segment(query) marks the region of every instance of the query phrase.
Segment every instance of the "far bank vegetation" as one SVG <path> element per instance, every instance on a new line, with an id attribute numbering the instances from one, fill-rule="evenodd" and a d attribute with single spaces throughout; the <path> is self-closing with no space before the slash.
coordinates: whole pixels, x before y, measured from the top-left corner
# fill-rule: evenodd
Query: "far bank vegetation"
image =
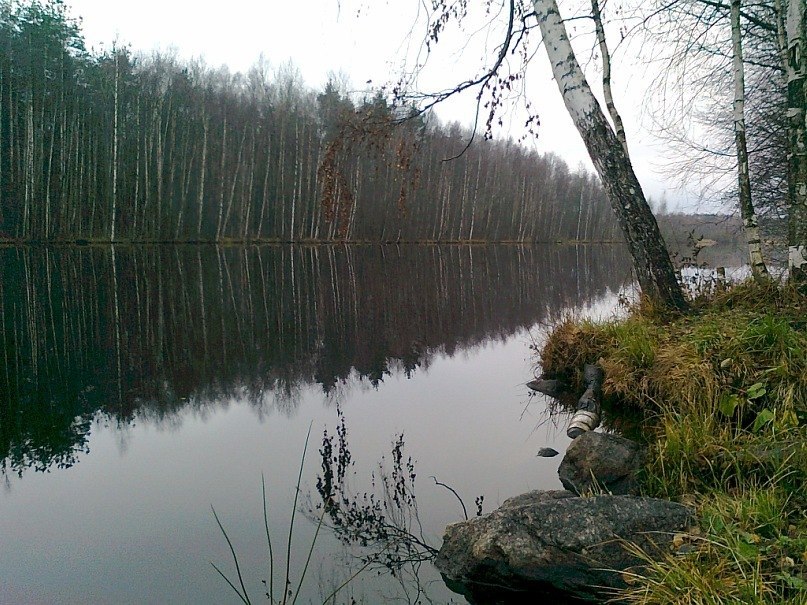
<path id="1" fill-rule="evenodd" d="M 357 94 L 335 77 L 319 93 L 306 87 L 292 64 L 273 69 L 261 59 L 245 74 L 183 61 L 167 53 L 138 56 L 122 45 L 97 52 L 87 51 L 78 23 L 70 19 L 62 2 L 52 0 L 40 3 L 0 2 L 0 238 L 13 241 L 435 241 L 611 241 L 621 238 L 596 176 L 582 168 L 571 169 L 555 155 L 532 152 L 515 141 L 492 141 L 479 136 L 461 157 L 445 163 L 463 150 L 471 134 L 456 124 L 443 125 L 427 115 L 399 123 L 409 110 L 391 107 L 381 95 Z"/>

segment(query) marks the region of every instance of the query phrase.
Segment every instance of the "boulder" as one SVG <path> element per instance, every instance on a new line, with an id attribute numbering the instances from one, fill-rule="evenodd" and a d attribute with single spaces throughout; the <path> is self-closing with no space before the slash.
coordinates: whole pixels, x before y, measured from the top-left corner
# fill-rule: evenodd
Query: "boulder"
<path id="1" fill-rule="evenodd" d="M 638 494 L 637 473 L 643 464 L 644 448 L 635 442 L 616 435 L 593 432 L 586 432 L 575 438 L 569 446 L 558 470 L 559 478 L 565 488 L 579 495 L 604 492 L 615 495 Z"/>
<path id="2" fill-rule="evenodd" d="M 435 563 L 450 588 L 465 595 L 473 603 L 535 603 L 538 596 L 550 598 L 553 603 L 602 600 L 606 590 L 625 586 L 620 572 L 641 563 L 626 551 L 621 540 L 637 544 L 652 556 L 670 549 L 674 534 L 687 528 L 692 520 L 691 511 L 682 505 L 662 500 L 629 496 L 578 497 L 563 491 L 535 491 L 507 500 L 500 508 L 487 515 L 448 526 Z"/>
<path id="3" fill-rule="evenodd" d="M 527 388 L 554 398 L 559 398 L 568 390 L 565 384 L 559 380 L 555 379 L 536 378 L 536 379 L 526 383 Z"/>

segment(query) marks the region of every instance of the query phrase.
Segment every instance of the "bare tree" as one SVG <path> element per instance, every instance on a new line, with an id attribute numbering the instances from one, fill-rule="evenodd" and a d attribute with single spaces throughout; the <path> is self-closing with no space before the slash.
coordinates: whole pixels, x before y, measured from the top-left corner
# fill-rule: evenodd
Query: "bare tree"
<path id="1" fill-rule="evenodd" d="M 134 56 L 116 44 L 111 52 L 94 55 L 84 50 L 78 26 L 67 18 L 59 0 L 0 6 L 0 235 L 13 240 L 72 241 L 91 238 L 99 242 L 314 240 L 350 239 L 354 241 L 491 240 L 544 241 L 615 238 L 616 223 L 602 199 L 602 189 L 585 170 L 572 171 L 553 154 L 541 155 L 515 142 L 476 137 L 469 146 L 470 132 L 456 124 L 442 125 L 432 114 L 417 112 L 410 106 L 394 106 L 383 93 L 360 99 L 349 93 L 350 87 L 331 85 L 319 96 L 304 86 L 292 65 L 273 74 L 266 62 L 260 62 L 245 76 L 160 54 Z M 393 127 L 378 137 L 339 147 L 338 154 L 344 179 L 333 180 L 319 171 L 336 133 L 368 115 Z M 334 186 L 343 201 L 330 209 L 321 207 L 321 191 Z M 513 19 L 511 33 L 524 32 L 524 11 Z M 452 164 L 439 160 L 460 155 Z"/>
<path id="2" fill-rule="evenodd" d="M 650 31 L 661 22 L 660 31 L 653 32 L 667 49 L 667 63 L 661 77 L 665 87 L 674 77 L 681 92 L 673 104 L 664 99 L 663 111 L 673 110 L 662 125 L 664 131 L 692 152 L 682 162 L 704 178 L 711 192 L 735 199 L 735 189 L 738 184 L 740 207 L 755 276 L 764 275 L 759 239 L 756 210 L 771 217 L 766 227 L 775 229 L 787 219 L 789 256 L 792 277 L 800 279 L 803 274 L 807 215 L 804 210 L 807 199 L 807 155 L 804 142 L 807 107 L 804 82 L 804 0 L 760 0 L 752 3 L 739 0 L 674 0 L 654 3 L 651 12 L 643 14 L 643 23 Z M 686 116 L 700 116 L 696 124 L 702 135 L 699 140 L 689 139 L 684 125 L 676 133 L 675 122 L 683 123 Z M 733 114 L 729 120 L 727 97 L 729 72 L 734 78 Z M 729 187 L 724 177 L 737 166 L 736 185 Z M 749 68 L 754 76 L 750 90 L 745 86 Z"/>

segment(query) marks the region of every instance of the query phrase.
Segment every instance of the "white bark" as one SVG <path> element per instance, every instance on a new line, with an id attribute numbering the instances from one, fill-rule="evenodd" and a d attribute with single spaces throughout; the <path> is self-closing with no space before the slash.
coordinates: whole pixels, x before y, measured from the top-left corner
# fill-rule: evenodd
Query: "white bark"
<path id="1" fill-rule="evenodd" d="M 789 231 L 788 235 L 789 253 L 789 266 L 792 279 L 802 282 L 807 282 L 807 213 L 807 7 L 804 0 L 789 0 L 785 27 L 787 38 L 787 59 L 788 111 L 787 115 L 789 132 Z"/>
<path id="2" fill-rule="evenodd" d="M 533 4 L 540 26 L 551 67 L 566 108 L 576 125 L 590 121 L 590 117 L 593 113 L 601 111 L 593 94 L 575 57 L 555 0 L 533 0 Z"/>
<path id="3" fill-rule="evenodd" d="M 787 72 L 788 61 L 787 46 L 787 36 L 785 26 L 785 17 L 782 4 L 782 0 L 774 0 L 774 11 L 776 19 L 777 35 L 777 44 L 780 54 L 780 58 L 782 63 L 782 67 L 785 73 Z"/>
<path id="4" fill-rule="evenodd" d="M 738 164 L 739 203 L 749 252 L 751 268 L 755 279 L 760 279 L 767 275 L 767 269 L 763 260 L 758 222 L 752 200 L 744 114 L 745 108 L 745 94 L 744 71 L 740 16 L 742 0 L 731 0 L 731 23 L 733 54 L 734 99 L 733 110 L 735 141 Z"/>
<path id="5" fill-rule="evenodd" d="M 798 44 L 801 41 L 804 34 L 803 30 L 804 24 L 805 12 L 807 9 L 803 0 L 789 0 L 788 5 L 788 9 L 786 19 L 786 31 L 788 43 L 788 48 L 792 49 L 794 44 Z"/>
<path id="6" fill-rule="evenodd" d="M 113 141 L 112 176 L 112 201 L 110 227 L 110 241 L 114 243 L 116 235 L 117 192 L 118 170 L 118 141 L 119 119 L 119 66 L 118 51 L 115 49 L 115 71 L 114 94 Z M 113 264 L 114 262 L 114 248 L 113 250 Z"/>
<path id="7" fill-rule="evenodd" d="M 627 142 L 623 121 L 616 107 L 613 97 L 611 83 L 611 59 L 605 36 L 600 7 L 598 0 L 591 0 L 592 14 L 595 25 L 595 29 L 602 58 L 603 68 L 603 93 L 607 108 L 612 120 L 616 136 L 619 141 L 625 150 L 625 154 L 629 157 Z"/>
<path id="8" fill-rule="evenodd" d="M 802 271 L 807 271 L 807 247 L 803 246 L 789 246 L 789 266 L 792 270 L 794 269 Z"/>
<path id="9" fill-rule="evenodd" d="M 222 234 L 222 226 L 224 210 L 224 196 L 225 188 L 224 184 L 225 180 L 225 165 L 227 145 L 227 117 L 225 113 L 223 120 L 223 129 L 221 149 L 220 169 L 219 176 L 221 180 L 220 186 L 219 205 L 217 222 L 215 240 L 220 242 Z"/>
<path id="10" fill-rule="evenodd" d="M 197 239 L 202 240 L 202 226 L 204 205 L 205 187 L 205 181 L 208 147 L 208 141 L 209 121 L 208 117 L 203 115 L 203 135 L 202 152 L 200 164 L 200 174 L 199 179 L 198 202 L 197 231 Z"/>

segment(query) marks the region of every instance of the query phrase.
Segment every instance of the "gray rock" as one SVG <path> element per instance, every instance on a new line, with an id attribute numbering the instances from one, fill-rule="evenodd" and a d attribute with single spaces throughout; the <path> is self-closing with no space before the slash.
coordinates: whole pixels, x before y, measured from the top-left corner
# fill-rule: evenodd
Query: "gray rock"
<path id="1" fill-rule="evenodd" d="M 539 392 L 554 398 L 558 398 L 566 392 L 566 385 L 561 381 L 554 379 L 546 379 L 538 378 L 527 383 L 526 386 L 534 391 Z"/>
<path id="2" fill-rule="evenodd" d="M 558 451 L 550 447 L 544 447 L 539 449 L 536 455 L 540 457 L 554 457 L 560 454 Z"/>
<path id="3" fill-rule="evenodd" d="M 616 435 L 592 432 L 587 432 L 574 439 L 568 448 L 558 470 L 559 477 L 564 487 L 577 494 L 584 495 L 590 493 L 609 493 L 615 495 L 638 494 L 637 474 L 643 463 L 644 449 L 637 443 Z"/>
<path id="4" fill-rule="evenodd" d="M 621 572 L 641 563 L 624 549 L 620 539 L 637 544 L 652 556 L 671 550 L 673 534 L 686 529 L 692 522 L 692 513 L 682 505 L 662 500 L 629 496 L 601 496 L 582 498 L 563 491 L 544 492 L 536 491 L 512 498 L 490 514 L 448 526 L 435 564 L 451 588 L 468 596 L 471 602 L 490 603 L 538 602 L 535 596 L 551 596 L 554 602 L 571 599 L 594 601 L 603 599 L 605 589 L 624 587 Z"/>

